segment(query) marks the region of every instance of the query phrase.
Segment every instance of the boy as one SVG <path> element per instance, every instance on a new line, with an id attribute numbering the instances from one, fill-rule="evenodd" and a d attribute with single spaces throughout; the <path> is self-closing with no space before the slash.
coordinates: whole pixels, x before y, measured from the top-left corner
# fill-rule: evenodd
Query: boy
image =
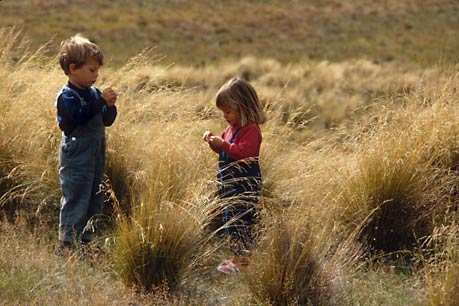
<path id="1" fill-rule="evenodd" d="M 102 213 L 103 203 L 103 193 L 100 187 L 103 177 L 105 157 L 105 126 L 111 126 L 117 115 L 116 103 L 117 95 L 111 88 L 106 88 L 101 92 L 92 86 L 97 79 L 99 69 L 103 64 L 103 56 L 99 47 L 83 36 L 78 34 L 61 43 L 59 58 L 60 66 L 68 77 L 68 83 L 59 91 L 56 102 L 58 123 L 63 135 L 59 149 L 59 173 L 62 196 L 59 220 L 59 244 L 61 249 L 70 249 L 77 240 L 84 244 L 90 242 L 95 232 L 97 216 Z"/>

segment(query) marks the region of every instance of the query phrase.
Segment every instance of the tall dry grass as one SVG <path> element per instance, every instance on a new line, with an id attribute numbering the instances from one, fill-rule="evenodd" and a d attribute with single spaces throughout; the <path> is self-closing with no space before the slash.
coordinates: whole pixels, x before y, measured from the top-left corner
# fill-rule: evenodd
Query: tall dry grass
<path id="1" fill-rule="evenodd" d="M 448 226 L 442 226 L 437 228 L 433 231 L 432 235 L 423 241 L 422 248 L 425 253 L 421 255 L 420 259 L 424 264 L 424 271 L 428 287 L 429 301 L 431 305 L 447 305 L 449 306 L 458 305 L 459 275 L 458 238 L 458 228 L 456 222 Z"/>
<path id="2" fill-rule="evenodd" d="M 214 202 L 207 200 L 208 194 L 208 184 L 200 180 L 204 165 L 194 158 L 192 153 L 187 150 L 185 142 L 176 142 L 175 131 L 165 132 L 165 139 L 155 144 L 145 141 L 139 152 L 129 153 L 142 153 L 151 158 L 151 162 L 147 164 L 142 164 L 133 180 L 137 182 L 129 199 L 128 214 L 121 214 L 116 220 L 116 231 L 114 239 L 115 251 L 115 266 L 121 277 L 128 285 L 141 287 L 148 290 L 164 283 L 171 289 L 177 289 L 183 279 L 206 252 L 206 241 L 209 239 L 204 236 L 204 229 L 213 210 Z M 113 168 L 129 166 L 126 159 L 122 164 L 116 164 L 117 159 L 111 161 Z M 117 139 L 111 138 L 115 145 Z M 112 152 L 112 156 L 116 156 L 116 152 Z M 133 163 L 138 164 L 134 157 Z"/>
<path id="3" fill-rule="evenodd" d="M 361 227 L 361 239 L 374 249 L 390 252 L 412 247 L 417 237 L 422 237 L 429 233 L 429 228 L 427 223 L 431 218 L 431 208 L 423 193 L 429 174 L 420 160 L 425 147 L 423 143 L 419 143 L 417 139 L 411 140 L 410 129 L 405 133 L 397 129 L 385 135 L 376 135 L 370 139 L 371 143 L 362 145 L 362 150 L 355 173 L 346 181 L 348 185 L 343 186 L 342 198 L 338 201 L 341 203 L 345 218 L 355 227 Z M 398 133 L 401 138 L 394 138 L 394 133 Z"/>
<path id="4" fill-rule="evenodd" d="M 338 201 L 346 219 L 352 226 L 361 228 L 361 237 L 370 246 L 377 250 L 394 251 L 413 249 L 419 239 L 430 234 L 438 222 L 444 222 L 448 212 L 454 204 L 452 198 L 456 194 L 457 134 L 457 107 L 452 102 L 455 98 L 449 93 L 453 87 L 446 86 L 435 93 L 427 94 L 430 98 L 425 97 L 425 91 L 420 91 L 413 95 L 406 95 L 404 109 L 384 112 L 384 116 L 376 127 L 359 136 L 358 143 L 357 159 L 347 178 L 343 182 L 342 192 Z M 451 84 L 458 76 L 451 74 L 445 80 L 445 84 Z M 425 103 L 425 99 L 435 99 L 435 102 Z"/>
<path id="5" fill-rule="evenodd" d="M 181 305 L 180 301 L 167 296 L 167 289 L 162 287 L 152 293 L 145 293 L 137 292 L 125 287 L 117 274 L 113 273 L 108 257 L 100 256 L 96 258 L 82 258 L 80 253 L 68 258 L 64 258 L 55 256 L 52 244 L 41 232 L 28 231 L 27 220 L 21 219 L 16 220 L 16 225 L 5 223 L 0 224 L 0 243 L 2 247 L 0 253 L 0 266 L 3 276 L 0 282 L 0 297 L 3 305 L 61 305 L 63 300 L 67 305 L 80 305 L 84 304 L 101 305 L 113 305 L 113 301 L 123 304 L 162 305 Z"/>
<path id="6" fill-rule="evenodd" d="M 164 298 L 172 302 L 177 295 L 180 303 L 221 304 L 262 301 L 275 304 L 344 302 L 347 306 L 367 302 L 371 305 L 390 300 L 395 305 L 429 302 L 422 292 L 429 285 L 421 280 L 414 266 L 407 268 L 413 275 L 373 267 L 372 257 L 364 257 L 367 245 L 385 251 L 421 252 L 412 246 L 445 224 L 452 224 L 457 216 L 453 213 L 457 203 L 457 108 L 454 102 L 457 76 L 451 71 L 378 64 L 363 60 L 334 63 L 312 61 L 284 66 L 273 60 L 247 58 L 240 61 L 196 68 L 164 67 L 151 49 L 147 50 L 119 69 L 103 68 L 97 87 L 113 86 L 119 94 L 117 120 L 107 131 L 107 191 L 111 196 L 105 207 L 109 223 L 98 242 L 104 250 L 99 269 L 85 269 L 73 276 L 71 265 L 61 268 L 70 287 L 56 287 L 57 296 L 64 296 L 76 305 L 78 281 L 96 277 L 108 278 L 119 286 L 118 279 L 132 287 L 156 290 L 165 282 L 176 291 Z M 41 267 L 53 267 L 60 260 L 50 255 L 54 245 L 60 194 L 57 172 L 57 150 L 60 134 L 55 120 L 54 95 L 66 80 L 54 59 L 43 56 L 42 51 L 30 52 L 23 48 L 14 31 L 2 29 L 0 79 L 0 189 L 1 207 L 16 216 L 23 216 L 36 230 L 28 240 L 41 239 L 45 249 L 33 247 L 21 260 L 37 267 L 29 274 L 12 274 L 5 288 L 7 304 L 17 301 L 47 302 L 44 291 L 19 290 L 14 281 L 30 284 L 40 283 Z M 248 77 L 259 93 L 268 114 L 268 122 L 261 126 L 264 138 L 260 160 L 264 184 L 261 215 L 260 243 L 254 249 L 253 267 L 241 281 L 250 288 L 240 293 L 234 278 L 224 278 L 216 274 L 214 265 L 227 253 L 206 226 L 214 213 L 216 157 L 200 138 L 204 130 L 223 131 L 224 125 L 212 99 L 219 85 L 236 73 Z M 104 304 L 111 293 L 85 287 L 82 291 L 89 297 L 101 296 L 100 304 Z M 5 230 L 1 246 L 19 245 L 20 238 Z M 449 287 L 449 278 L 440 277 L 431 294 Z M 414 299 L 401 293 L 408 284 L 413 285 Z M 120 301 L 129 300 L 130 289 L 118 291 Z M 7 266 L 7 271 L 16 271 L 10 260 L 1 259 L 0 265 Z M 17 228 L 30 227 L 18 222 Z M 59 282 L 56 277 L 48 286 Z M 40 258 L 37 264 L 30 258 Z"/>
<path id="7" fill-rule="evenodd" d="M 325 259 L 318 248 L 318 243 L 314 241 L 315 238 L 307 222 L 298 224 L 296 218 L 287 215 L 285 216 L 271 216 L 271 224 L 265 224 L 263 235 L 258 244 L 257 250 L 252 259 L 250 270 L 247 274 L 248 285 L 252 294 L 259 303 L 271 305 L 331 305 L 331 297 L 333 296 L 332 277 L 325 268 Z"/>
<path id="8" fill-rule="evenodd" d="M 27 217 L 34 218 L 36 222 L 55 222 L 49 219 L 50 213 L 55 212 L 56 204 L 58 197 L 58 181 L 56 167 L 57 156 L 55 152 L 59 138 L 59 134 L 55 126 L 54 112 L 52 100 L 48 94 L 58 78 L 56 74 L 47 74 L 53 69 L 48 58 L 42 55 L 44 51 L 49 45 L 45 45 L 40 49 L 33 52 L 27 50 L 18 39 L 17 32 L 13 29 L 5 29 L 1 32 L 2 46 L 1 59 L 3 67 L 1 75 L 2 79 L 1 89 L 2 93 L 1 108 L 2 147 L 0 151 L 5 152 L 6 156 L 3 169 L 4 177 L 11 189 L 4 191 L 4 203 L 14 203 L 14 205 L 7 204 L 10 210 L 9 214 L 15 215 L 18 210 L 24 210 Z M 36 72 L 40 70 L 40 76 Z M 18 50 L 23 50 L 18 54 Z"/>

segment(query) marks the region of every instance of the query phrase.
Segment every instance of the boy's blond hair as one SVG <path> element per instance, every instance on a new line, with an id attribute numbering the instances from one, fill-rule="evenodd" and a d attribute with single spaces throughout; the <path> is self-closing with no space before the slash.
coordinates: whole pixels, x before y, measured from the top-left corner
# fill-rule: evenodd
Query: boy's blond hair
<path id="1" fill-rule="evenodd" d="M 64 71 L 67 76 L 69 74 L 70 66 L 71 64 L 75 64 L 75 68 L 79 68 L 83 65 L 90 60 L 94 60 L 99 63 L 99 65 L 103 66 L 103 55 L 99 47 L 88 39 L 80 34 L 75 34 L 77 35 L 71 37 L 71 38 L 61 42 L 61 48 L 59 54 L 59 62 L 61 67 Z"/>
<path id="2" fill-rule="evenodd" d="M 250 123 L 260 124 L 265 121 L 265 115 L 257 94 L 255 90 L 250 83 L 238 77 L 233 77 L 218 90 L 216 97 L 216 106 L 220 109 L 223 107 L 230 107 L 238 111 L 241 116 L 241 125 L 242 127 Z"/>

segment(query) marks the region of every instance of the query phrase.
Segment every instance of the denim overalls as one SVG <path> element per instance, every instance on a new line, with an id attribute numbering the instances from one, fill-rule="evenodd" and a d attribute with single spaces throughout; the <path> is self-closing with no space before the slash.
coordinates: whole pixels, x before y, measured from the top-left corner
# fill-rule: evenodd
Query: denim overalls
<path id="1" fill-rule="evenodd" d="M 62 192 L 61 206 L 59 224 L 59 241 L 73 242 L 76 238 L 82 241 L 91 241 L 96 228 L 96 217 L 102 213 L 103 205 L 103 193 L 100 187 L 103 177 L 105 158 L 105 127 L 102 118 L 102 114 L 99 113 L 82 125 L 78 125 L 72 133 L 68 136 L 63 135 L 60 145 L 59 152 L 59 174 Z M 76 91 L 67 86 L 64 86 L 58 96 L 69 89 L 76 97 L 80 97 L 81 103 L 86 103 Z M 95 99 L 99 99 L 99 94 L 95 88 L 91 87 L 90 90 Z"/>
<path id="2" fill-rule="evenodd" d="M 219 156 L 218 174 L 219 196 L 223 201 L 223 222 L 228 225 L 224 228 L 231 241 L 231 250 L 236 255 L 240 255 L 245 250 L 249 250 L 253 239 L 252 232 L 252 226 L 255 222 L 256 214 L 256 204 L 258 204 L 262 183 L 258 157 L 253 157 L 235 161 L 229 157 L 227 153 L 222 151 Z M 233 143 L 236 136 L 240 130 L 239 127 L 230 138 L 229 143 Z"/>

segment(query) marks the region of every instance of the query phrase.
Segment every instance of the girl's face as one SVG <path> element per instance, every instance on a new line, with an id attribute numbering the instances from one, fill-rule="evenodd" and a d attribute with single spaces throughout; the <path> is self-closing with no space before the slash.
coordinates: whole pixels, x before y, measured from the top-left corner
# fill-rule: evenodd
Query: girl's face
<path id="1" fill-rule="evenodd" d="M 240 113 L 236 109 L 229 107 L 223 107 L 219 110 L 221 110 L 224 118 L 229 124 L 233 126 L 238 127 L 241 125 L 241 117 Z"/>
<path id="2" fill-rule="evenodd" d="M 82 89 L 86 89 L 90 87 L 94 84 L 97 79 L 100 66 L 98 62 L 94 60 L 90 60 L 78 68 L 72 67 L 73 64 L 70 65 L 69 81 L 78 88 Z"/>

